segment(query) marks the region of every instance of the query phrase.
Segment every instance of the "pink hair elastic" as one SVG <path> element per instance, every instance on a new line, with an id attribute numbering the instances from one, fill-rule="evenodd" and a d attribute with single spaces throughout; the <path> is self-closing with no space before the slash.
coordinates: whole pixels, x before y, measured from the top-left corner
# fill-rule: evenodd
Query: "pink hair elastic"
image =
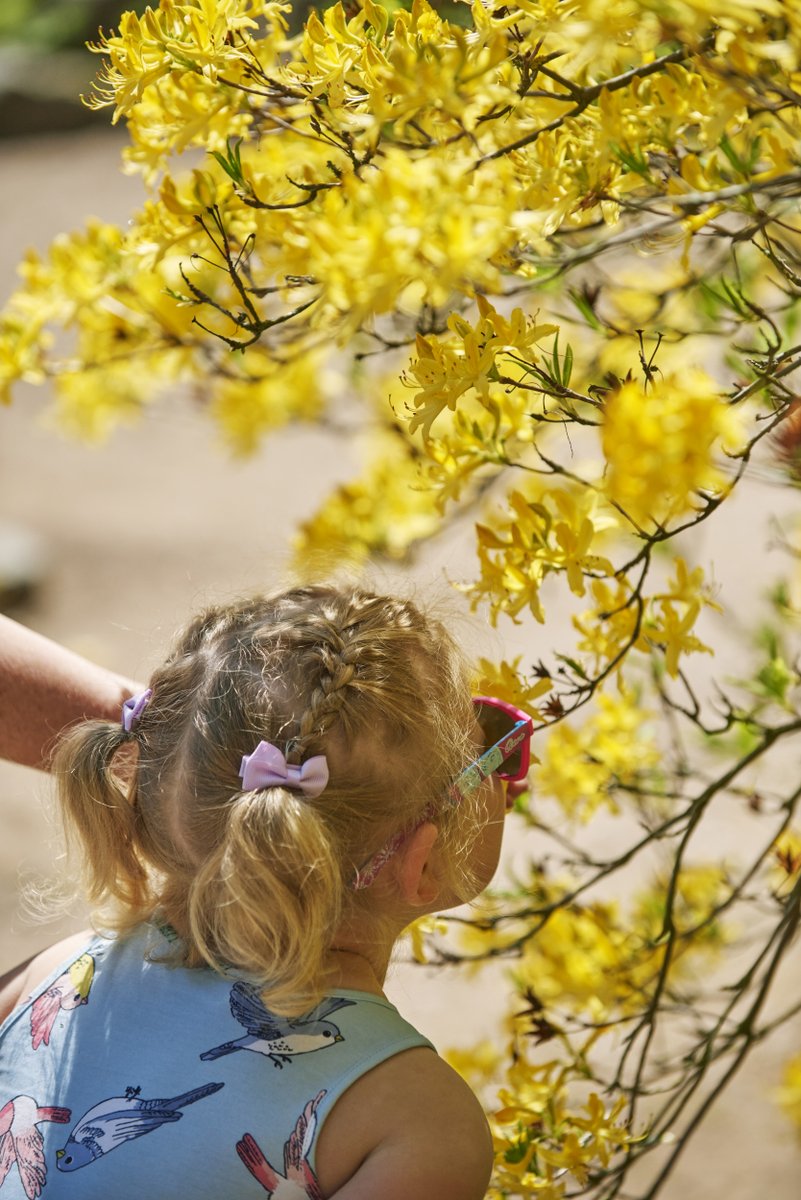
<path id="1" fill-rule="evenodd" d="M 300 765 L 288 764 L 281 749 L 267 742 L 261 741 L 251 755 L 243 756 L 239 773 L 245 791 L 253 791 L 275 786 L 300 791 L 309 798 L 317 797 L 328 784 L 329 774 L 326 757 L 322 755 L 311 757 Z"/>
<path id="2" fill-rule="evenodd" d="M 148 688 L 144 691 L 127 699 L 122 706 L 122 724 L 124 731 L 130 733 L 134 729 L 152 696 L 152 689 Z"/>

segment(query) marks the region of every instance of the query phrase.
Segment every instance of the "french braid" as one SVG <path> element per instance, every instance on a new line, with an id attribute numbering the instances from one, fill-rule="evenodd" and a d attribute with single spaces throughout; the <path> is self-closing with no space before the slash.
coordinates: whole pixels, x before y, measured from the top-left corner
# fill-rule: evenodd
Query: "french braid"
<path id="1" fill-rule="evenodd" d="M 463 658 L 443 627 L 411 603 L 356 588 L 319 585 L 294 589 L 206 610 L 187 625 L 151 681 L 153 696 L 136 729 L 137 768 L 126 792 L 112 760 L 124 738 L 102 721 L 68 734 L 57 763 L 62 807 L 85 847 L 90 894 L 117 905 L 103 920 L 121 932 L 157 912 L 182 934 L 176 953 L 185 964 L 236 965 L 263 979 L 272 1006 L 299 1009 L 317 995 L 323 957 L 350 905 L 369 911 L 369 898 L 348 888 L 356 868 L 391 836 L 419 822 L 421 814 L 434 812 L 454 891 L 468 885 L 463 852 L 475 836 L 477 813 L 446 804 L 448 784 L 472 756 L 470 703 Z M 316 753 L 327 755 L 330 781 L 313 799 L 278 786 L 243 793 L 238 764 L 262 739 L 276 745 L 297 765 Z M 108 795 L 108 822 L 102 833 L 102 863 L 93 804 Z"/>
<path id="2" fill-rule="evenodd" d="M 346 707 L 351 693 L 359 688 L 360 645 L 356 634 L 359 625 L 355 620 L 339 628 L 330 620 L 310 621 L 310 629 L 314 638 L 312 655 L 319 661 L 319 673 L 316 685 L 299 720 L 297 737 L 292 739 L 290 750 L 292 761 L 301 762 L 306 755 L 307 749 L 313 742 L 318 744 L 339 720 L 346 716 Z"/>

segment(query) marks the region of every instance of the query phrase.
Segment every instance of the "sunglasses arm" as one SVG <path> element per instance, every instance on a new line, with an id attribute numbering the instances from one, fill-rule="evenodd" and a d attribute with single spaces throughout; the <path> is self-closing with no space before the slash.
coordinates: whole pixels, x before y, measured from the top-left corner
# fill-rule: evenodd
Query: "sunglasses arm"
<path id="1" fill-rule="evenodd" d="M 518 722 L 506 736 L 490 748 L 461 773 L 449 791 L 452 802 L 457 803 L 471 794 L 481 786 L 482 782 L 503 765 L 524 738 L 530 737 L 533 731 L 533 723 L 529 718 Z"/>

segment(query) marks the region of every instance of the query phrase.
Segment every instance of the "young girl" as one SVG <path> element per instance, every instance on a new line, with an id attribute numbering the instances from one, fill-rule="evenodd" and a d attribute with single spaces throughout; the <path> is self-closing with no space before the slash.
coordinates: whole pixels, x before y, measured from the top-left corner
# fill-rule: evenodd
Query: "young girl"
<path id="1" fill-rule="evenodd" d="M 506 801 L 504 780 L 525 777 L 532 725 L 525 715 L 491 698 L 471 702 L 464 662 L 447 632 L 410 603 L 353 589 L 318 586 L 207 610 L 188 626 L 145 692 L 126 701 L 120 723 L 92 720 L 67 733 L 54 760 L 63 814 L 85 857 L 89 897 L 104 906 L 103 935 L 77 935 L 37 957 L 7 985 L 0 1038 L 0 1197 L 181 1199 L 259 1197 L 358 1200 L 481 1200 L 489 1180 L 491 1147 L 486 1121 L 471 1091 L 384 997 L 382 987 L 393 943 L 411 919 L 473 897 L 490 880 L 498 860 Z"/>

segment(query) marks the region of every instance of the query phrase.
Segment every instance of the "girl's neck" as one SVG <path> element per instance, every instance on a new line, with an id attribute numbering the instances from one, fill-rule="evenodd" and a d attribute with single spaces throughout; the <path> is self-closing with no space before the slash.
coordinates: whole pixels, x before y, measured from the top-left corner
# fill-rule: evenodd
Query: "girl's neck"
<path id="1" fill-rule="evenodd" d="M 387 971 L 390 953 L 384 954 L 377 948 L 360 949 L 342 944 L 331 947 L 328 954 L 326 986 L 332 988 L 342 988 L 365 991 L 383 996 L 383 984 Z"/>

